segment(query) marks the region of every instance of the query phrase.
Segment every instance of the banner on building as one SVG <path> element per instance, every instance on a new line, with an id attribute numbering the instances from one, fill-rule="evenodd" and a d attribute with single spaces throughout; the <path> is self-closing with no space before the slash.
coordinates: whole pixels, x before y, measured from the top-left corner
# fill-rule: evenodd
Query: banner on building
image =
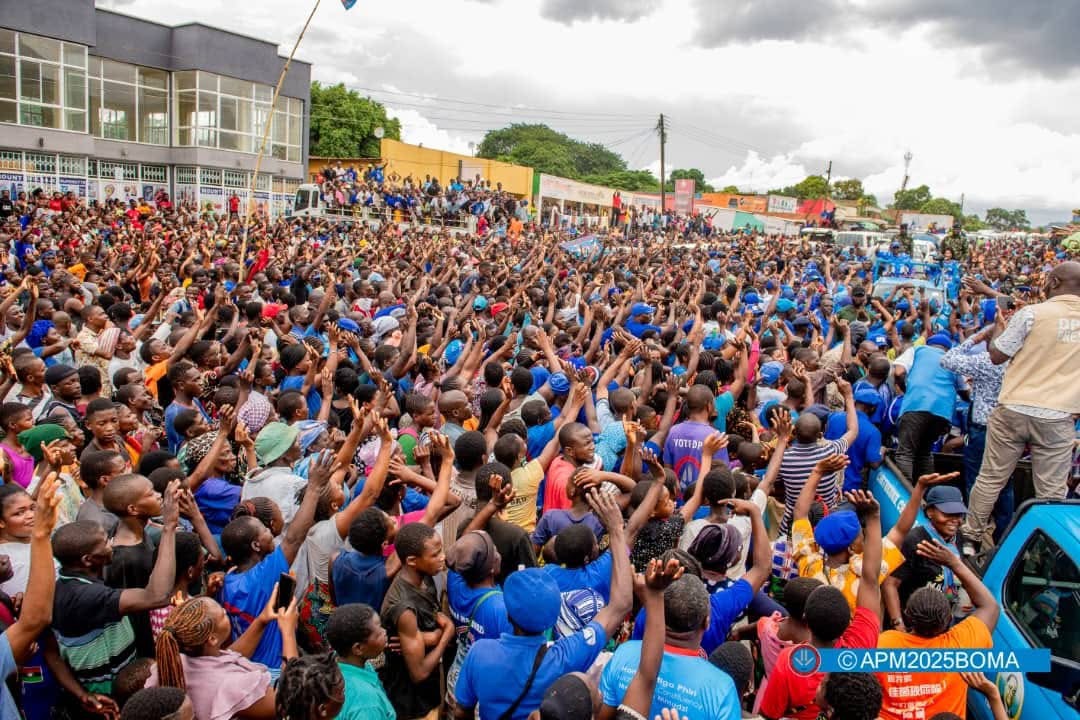
<path id="1" fill-rule="evenodd" d="M 83 178 L 61 176 L 59 179 L 59 187 L 61 192 L 65 194 L 73 191 L 78 198 L 83 199 L 87 198 L 87 180 Z"/>
<path id="2" fill-rule="evenodd" d="M 25 191 L 24 177 L 22 173 L 0 173 L 0 189 L 4 189 L 8 190 L 11 198 L 16 199 L 19 192 Z"/>
<path id="3" fill-rule="evenodd" d="M 746 195 L 730 193 L 704 193 L 701 198 L 702 202 L 715 206 L 723 207 L 744 212 L 757 213 L 765 213 L 768 209 L 768 196 Z"/>
<path id="4" fill-rule="evenodd" d="M 582 183 L 568 179 L 545 174 L 541 174 L 539 182 L 539 195 L 541 199 L 547 198 L 606 207 L 611 207 L 614 193 L 613 189 Z"/>
<path id="5" fill-rule="evenodd" d="M 199 187 L 199 202 L 200 210 L 209 210 L 216 213 L 220 213 L 224 212 L 224 192 L 221 187 L 209 186 L 203 185 Z"/>
<path id="6" fill-rule="evenodd" d="M 677 179 L 675 182 L 675 196 L 674 205 L 676 213 L 683 215 L 688 215 L 692 213 L 694 200 L 695 186 L 695 181 L 692 179 Z"/>
<path id="7" fill-rule="evenodd" d="M 775 195 L 769 195 L 767 209 L 768 213 L 796 213 L 798 205 L 798 198 Z"/>

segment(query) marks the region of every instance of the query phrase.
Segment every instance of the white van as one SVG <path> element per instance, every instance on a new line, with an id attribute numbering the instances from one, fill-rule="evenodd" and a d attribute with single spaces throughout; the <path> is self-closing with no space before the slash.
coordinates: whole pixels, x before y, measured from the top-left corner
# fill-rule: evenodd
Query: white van
<path id="1" fill-rule="evenodd" d="M 856 251 L 861 251 L 861 254 L 869 256 L 883 243 L 888 243 L 888 238 L 884 233 L 864 231 L 843 231 L 836 234 L 834 242 L 836 246 L 842 248 L 846 247 Z"/>

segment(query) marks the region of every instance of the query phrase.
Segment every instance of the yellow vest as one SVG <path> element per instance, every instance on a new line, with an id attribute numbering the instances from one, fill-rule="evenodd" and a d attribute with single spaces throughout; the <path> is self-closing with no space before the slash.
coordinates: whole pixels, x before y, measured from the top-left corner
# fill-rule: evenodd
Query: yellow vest
<path id="1" fill-rule="evenodd" d="M 1080 415 L 1080 295 L 1061 295 L 1042 303 L 1030 306 L 1034 314 L 1034 322 L 1020 349 L 1009 361 L 998 400 L 1000 405 L 1024 405 Z"/>

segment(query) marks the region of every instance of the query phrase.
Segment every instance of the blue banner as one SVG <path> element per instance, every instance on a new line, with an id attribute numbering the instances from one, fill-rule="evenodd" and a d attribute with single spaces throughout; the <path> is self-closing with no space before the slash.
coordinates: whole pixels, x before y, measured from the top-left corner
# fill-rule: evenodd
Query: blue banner
<path id="1" fill-rule="evenodd" d="M 1049 649 L 1042 648 L 998 649 L 969 649 L 947 648 L 919 649 L 909 648 L 843 649 L 816 649 L 808 644 L 795 649 L 791 657 L 792 666 L 796 673 L 804 676 L 819 672 L 898 673 L 1005 672 L 1050 672 L 1051 656 Z"/>

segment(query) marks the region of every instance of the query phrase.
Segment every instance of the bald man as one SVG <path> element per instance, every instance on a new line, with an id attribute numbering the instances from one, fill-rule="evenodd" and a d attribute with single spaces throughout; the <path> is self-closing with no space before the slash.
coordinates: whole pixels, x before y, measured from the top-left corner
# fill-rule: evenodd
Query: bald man
<path id="1" fill-rule="evenodd" d="M 1010 319 L 1007 327 L 989 347 L 990 358 L 996 364 L 1008 363 L 997 405 L 991 414 L 987 427 L 986 448 L 979 474 L 972 491 L 963 536 L 972 549 L 976 550 L 983 540 L 992 508 L 1012 474 L 1026 446 L 1030 446 L 1034 486 L 1037 498 L 1060 499 L 1066 495 L 1075 437 L 1074 415 L 1080 414 L 1080 262 L 1064 262 L 1048 274 L 1044 288 L 1047 301 L 1019 309 Z"/>
<path id="2" fill-rule="evenodd" d="M 465 432 L 464 423 L 473 417 L 472 407 L 466 394 L 460 390 L 451 390 L 441 394 L 438 403 L 439 411 L 443 417 L 444 423 L 441 430 L 449 439 L 452 444 Z"/>

